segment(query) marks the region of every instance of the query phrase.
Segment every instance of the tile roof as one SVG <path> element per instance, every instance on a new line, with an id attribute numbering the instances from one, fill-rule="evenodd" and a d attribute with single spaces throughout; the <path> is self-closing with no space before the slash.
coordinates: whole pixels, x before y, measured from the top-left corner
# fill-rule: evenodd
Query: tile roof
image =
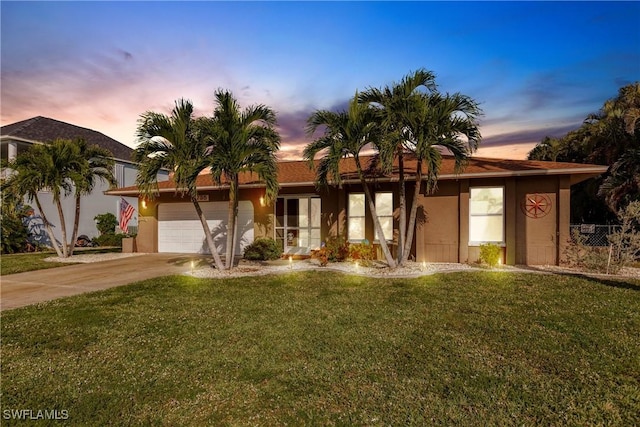
<path id="1" fill-rule="evenodd" d="M 538 175 L 587 174 L 601 174 L 607 170 L 607 166 L 572 163 L 484 158 L 471 158 L 467 165 L 459 174 L 454 173 L 455 163 L 453 158 L 449 156 L 444 156 L 439 176 L 439 180 L 470 178 Z M 287 187 L 309 185 L 314 185 L 315 173 L 306 161 L 283 161 L 279 163 L 278 180 L 281 187 Z M 350 182 L 358 180 L 355 165 L 353 158 L 342 159 L 341 176 L 343 180 Z M 263 185 L 255 174 L 246 173 L 240 176 L 240 187 L 259 187 Z M 202 190 L 219 188 L 213 182 L 210 174 L 202 174 L 197 179 L 197 187 Z M 164 182 L 159 182 L 158 187 L 161 192 L 175 191 L 175 183 L 171 179 Z M 405 161 L 405 173 L 410 176 L 414 174 L 416 169 L 416 160 L 410 158 Z M 109 194 L 137 194 L 137 187 L 133 186 L 109 191 Z M 395 170 L 389 175 L 369 174 L 381 181 L 392 181 L 397 180 L 397 174 Z M 362 156 L 362 163 L 370 166 L 372 157 L 368 156 Z"/>
<path id="2" fill-rule="evenodd" d="M 42 116 L 39 116 L 0 127 L 0 135 L 3 137 L 14 137 L 32 141 L 43 142 L 49 142 L 59 138 L 68 139 L 83 138 L 90 144 L 95 144 L 112 152 L 115 158 L 128 161 L 131 161 L 132 154 L 133 150 L 121 143 L 99 132 Z"/>

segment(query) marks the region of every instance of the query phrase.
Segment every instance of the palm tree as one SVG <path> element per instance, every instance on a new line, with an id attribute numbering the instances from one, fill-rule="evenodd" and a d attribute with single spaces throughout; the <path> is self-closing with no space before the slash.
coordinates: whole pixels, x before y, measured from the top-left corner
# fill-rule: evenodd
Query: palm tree
<path id="1" fill-rule="evenodd" d="M 207 245 L 212 256 L 217 269 L 223 270 L 224 266 L 218 253 L 212 237 L 211 231 L 197 198 L 196 180 L 199 173 L 208 167 L 206 152 L 205 138 L 198 136 L 199 120 L 193 118 L 193 106 L 191 101 L 181 99 L 175 102 L 175 106 L 170 116 L 149 111 L 143 114 L 138 121 L 136 134 L 139 145 L 134 153 L 134 161 L 139 162 L 138 174 L 136 182 L 144 197 L 153 198 L 157 193 L 157 175 L 163 169 L 171 169 L 174 173 L 173 179 L 176 185 L 176 192 L 189 195 L 199 218 L 205 234 Z"/>
<path id="2" fill-rule="evenodd" d="M 219 89 L 215 93 L 216 106 L 212 118 L 203 121 L 202 129 L 207 135 L 207 156 L 206 161 L 215 183 L 229 186 L 229 205 L 227 229 L 226 268 L 232 268 L 237 236 L 238 193 L 240 173 L 255 173 L 266 185 L 265 199 L 268 204 L 276 198 L 278 190 L 276 153 L 280 146 L 280 137 L 275 129 L 276 115 L 272 109 L 262 104 L 248 107 L 242 110 L 230 91 Z"/>
<path id="3" fill-rule="evenodd" d="M 547 136 L 528 153 L 528 159 L 531 160 L 551 161 L 556 162 L 563 152 L 565 150 L 564 145 L 561 139 L 549 137 Z"/>
<path id="4" fill-rule="evenodd" d="M 477 118 L 481 113 L 477 103 L 467 96 L 458 93 L 443 95 L 437 92 L 433 73 L 423 70 L 418 70 L 390 88 L 368 90 L 359 97 L 360 101 L 377 107 L 382 113 L 383 136 L 378 148 L 382 169 L 387 172 L 392 170 L 394 157 L 398 157 L 399 179 L 399 239 L 398 262 L 402 265 L 408 260 L 415 232 L 418 198 L 423 177 L 423 168 L 427 167 L 426 188 L 428 193 L 435 191 L 442 158 L 442 152 L 449 152 L 454 158 L 458 172 L 471 153 L 476 150 L 480 140 Z M 410 211 L 409 224 L 406 220 L 406 200 L 404 158 L 410 153 L 415 157 L 416 163 L 414 194 Z"/>
<path id="5" fill-rule="evenodd" d="M 327 186 L 330 181 L 341 184 L 340 164 L 343 158 L 353 157 L 361 184 L 372 215 L 377 236 L 385 236 L 377 214 L 374 201 L 361 163 L 360 154 L 363 149 L 370 144 L 376 145 L 379 141 L 380 127 L 376 118 L 376 111 L 358 102 L 358 93 L 350 102 L 348 111 L 334 112 L 323 110 L 316 111 L 308 118 L 307 133 L 312 136 L 319 127 L 325 127 L 325 133 L 304 148 L 303 156 L 313 168 L 316 156 L 323 153 L 316 171 L 317 176 L 316 181 L 319 186 Z M 396 268 L 396 263 L 389 249 L 385 238 L 379 238 L 381 249 L 390 268 Z"/>
<path id="6" fill-rule="evenodd" d="M 464 95 L 458 93 L 451 95 L 434 94 L 418 94 L 412 97 L 414 105 L 410 114 L 405 134 L 408 149 L 416 158 L 416 170 L 414 192 L 406 234 L 407 236 L 401 262 L 405 263 L 408 259 L 415 233 L 415 226 L 420 189 L 423 178 L 423 167 L 427 166 L 425 182 L 427 194 L 433 194 L 437 188 L 437 182 L 442 160 L 442 152 L 448 153 L 453 156 L 455 164 L 455 172 L 458 174 L 470 156 L 478 147 L 481 137 L 478 126 L 477 119 L 480 112 L 476 102 Z"/>
<path id="7" fill-rule="evenodd" d="M 42 218 L 53 247 L 59 257 L 69 257 L 66 227 L 61 201 L 61 197 L 69 196 L 73 190 L 73 181 L 80 182 L 79 172 L 85 167 L 84 160 L 77 145 L 71 140 L 59 139 L 47 144 L 31 146 L 28 150 L 20 154 L 6 166 L 14 172 L 3 184 L 3 191 L 7 190 L 22 197 L 27 196 L 30 200 L 34 200 Z M 59 214 L 62 243 L 58 245 L 46 213 L 42 207 L 38 193 L 43 190 L 50 191 Z"/>
<path id="8" fill-rule="evenodd" d="M 110 187 L 116 186 L 116 182 L 113 171 L 114 165 L 113 154 L 108 150 L 95 145 L 89 146 L 84 139 L 79 139 L 73 142 L 78 147 L 79 155 L 85 160 L 81 170 L 74 174 L 75 198 L 75 209 L 74 226 L 71 241 L 69 245 L 69 255 L 73 254 L 78 231 L 81 207 L 81 197 L 92 192 L 98 180 L 108 183 Z"/>
<path id="9" fill-rule="evenodd" d="M 407 75 L 399 82 L 381 89 L 371 88 L 360 94 L 359 98 L 360 102 L 372 104 L 381 110 L 381 124 L 385 136 L 380 147 L 378 146 L 382 169 L 386 172 L 390 172 L 393 167 L 394 158 L 398 158 L 399 178 L 399 224 L 397 262 L 402 262 L 406 236 L 406 188 L 404 172 L 404 158 L 407 150 L 405 134 L 407 123 L 407 115 L 412 109 L 411 97 L 420 90 L 436 91 L 435 74 L 424 69 L 420 69 Z"/>

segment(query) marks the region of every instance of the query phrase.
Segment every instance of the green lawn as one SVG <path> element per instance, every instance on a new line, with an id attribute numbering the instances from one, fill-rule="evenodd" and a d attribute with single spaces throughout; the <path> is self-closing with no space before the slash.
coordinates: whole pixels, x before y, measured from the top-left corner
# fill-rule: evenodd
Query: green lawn
<path id="1" fill-rule="evenodd" d="M 57 256 L 55 252 L 36 252 L 38 253 L 3 254 L 0 258 L 0 275 L 6 275 L 37 270 L 59 267 L 72 264 L 73 263 L 61 263 L 44 261 L 45 258 Z M 86 249 L 81 251 L 75 250 L 74 255 L 94 253 L 120 252 L 122 248 L 113 248 L 104 248 Z"/>
<path id="2" fill-rule="evenodd" d="M 2 409 L 67 410 L 71 425 L 478 425 L 625 425 L 640 425 L 640 282 L 608 281 L 567 276 L 492 272 L 444 274 L 415 279 L 382 280 L 331 273 L 303 272 L 285 275 L 207 281 L 188 277 L 167 277 L 2 313 Z"/>

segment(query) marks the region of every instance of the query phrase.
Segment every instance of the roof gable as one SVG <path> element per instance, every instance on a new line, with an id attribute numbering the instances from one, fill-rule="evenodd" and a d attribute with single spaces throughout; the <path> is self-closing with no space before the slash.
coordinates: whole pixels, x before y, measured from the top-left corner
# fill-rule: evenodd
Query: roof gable
<path id="1" fill-rule="evenodd" d="M 131 161 L 133 149 L 97 131 L 49 118 L 40 116 L 25 120 L 0 127 L 0 135 L 3 137 L 13 137 L 45 143 L 59 138 L 64 139 L 70 139 L 83 138 L 91 145 L 97 145 L 110 151 L 116 159 Z"/>

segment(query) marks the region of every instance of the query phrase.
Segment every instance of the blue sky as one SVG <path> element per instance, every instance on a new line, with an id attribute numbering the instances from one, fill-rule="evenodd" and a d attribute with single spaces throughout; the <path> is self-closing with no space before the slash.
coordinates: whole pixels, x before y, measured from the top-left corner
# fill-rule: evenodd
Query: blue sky
<path id="1" fill-rule="evenodd" d="M 192 99 L 199 115 L 211 114 L 216 88 L 231 89 L 243 106 L 264 102 L 278 112 L 283 158 L 296 158 L 309 139 L 303 134 L 306 119 L 313 110 L 342 108 L 355 91 L 390 84 L 420 67 L 435 71 L 440 91 L 465 93 L 480 102 L 483 109 L 481 155 L 521 159 L 545 135 L 558 136 L 578 127 L 588 114 L 596 111 L 624 85 L 640 80 L 640 2 L 53 2 L 1 2 L 1 125 L 40 115 L 98 130 L 130 146 L 135 146 L 134 133 L 138 116 L 148 110 L 168 113 L 178 97 Z"/>

